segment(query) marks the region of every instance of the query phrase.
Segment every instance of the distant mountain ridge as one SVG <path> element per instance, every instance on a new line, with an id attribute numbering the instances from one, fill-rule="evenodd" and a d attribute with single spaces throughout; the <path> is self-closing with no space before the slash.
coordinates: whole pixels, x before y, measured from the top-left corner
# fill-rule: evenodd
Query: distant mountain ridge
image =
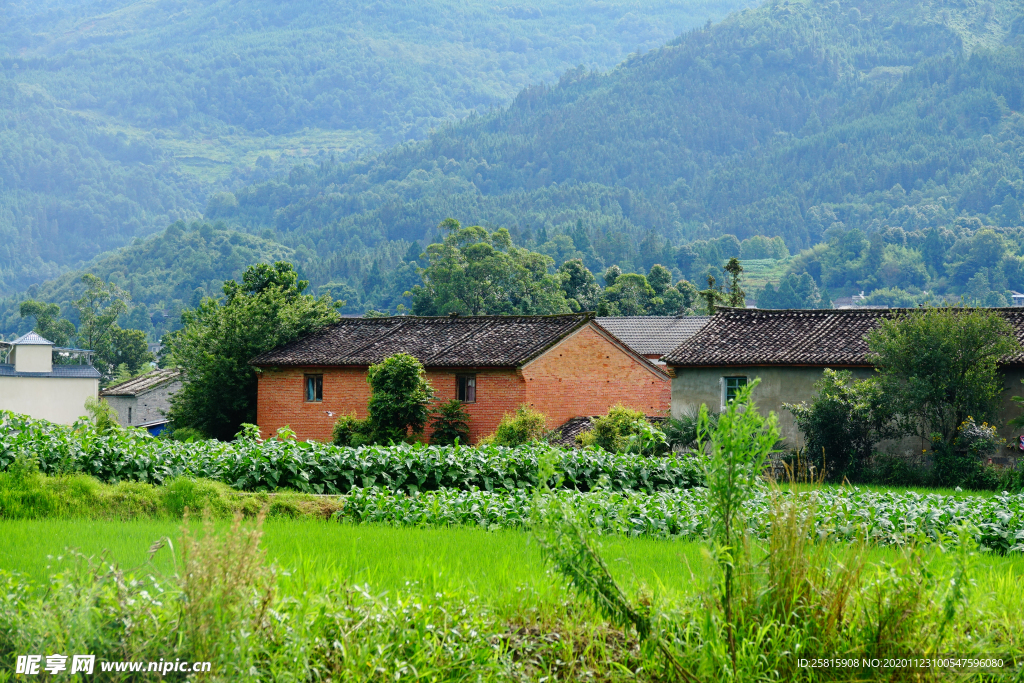
<path id="1" fill-rule="evenodd" d="M 787 277 L 808 274 L 834 297 L 861 289 L 886 289 L 886 300 L 906 302 L 929 291 L 1002 297 L 1005 288 L 1024 288 L 1024 244 L 1019 243 L 1024 182 L 1024 4 L 1018 0 L 984 4 L 816 0 L 794 3 L 782 0 L 732 15 L 722 23 L 689 32 L 663 48 L 631 57 L 609 73 L 573 68 L 555 85 L 526 88 L 509 107 L 443 127 L 428 138 L 353 161 L 323 160 L 294 167 L 289 174 L 212 196 L 205 218 L 287 245 L 303 274 L 315 284 L 363 305 L 393 309 L 414 278 L 419 248 L 436 236 L 435 227 L 445 218 L 509 229 L 517 243 L 551 254 L 556 262 L 581 256 L 593 269 L 617 263 L 625 273 L 660 263 L 698 283 L 717 257 L 739 254 L 740 240 L 760 235 L 782 237 L 790 251 L 807 250 L 792 261 Z"/>
<path id="2" fill-rule="evenodd" d="M 295 0 L 287 2 L 216 0 L 7 0 L 0 11 L 0 267 L 0 295 L 16 292 L 175 221 L 200 218 L 210 192 L 236 188 L 284 173 L 300 159 L 351 159 L 404 141 L 420 139 L 445 122 L 507 104 L 526 84 L 551 81 L 579 62 L 607 69 L 634 49 L 656 47 L 683 30 L 742 6 L 747 0 L 651 1 L 525 0 L 498 6 L 486 0 Z"/>

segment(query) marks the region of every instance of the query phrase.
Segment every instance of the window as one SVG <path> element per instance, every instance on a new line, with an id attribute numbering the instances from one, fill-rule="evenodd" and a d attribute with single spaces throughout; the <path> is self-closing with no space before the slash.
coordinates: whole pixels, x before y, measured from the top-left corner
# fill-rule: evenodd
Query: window
<path id="1" fill-rule="evenodd" d="M 323 375 L 305 375 L 305 402 L 318 402 L 323 400 Z"/>
<path id="2" fill-rule="evenodd" d="M 476 375 L 457 375 L 457 399 L 462 402 L 471 403 L 476 401 Z"/>
<path id="3" fill-rule="evenodd" d="M 129 425 L 132 423 L 132 408 L 128 406 L 127 413 L 127 421 Z"/>
<path id="4" fill-rule="evenodd" d="M 747 377 L 724 377 L 722 382 L 723 386 L 723 397 L 722 406 L 726 406 L 734 400 L 739 389 L 747 384 Z"/>

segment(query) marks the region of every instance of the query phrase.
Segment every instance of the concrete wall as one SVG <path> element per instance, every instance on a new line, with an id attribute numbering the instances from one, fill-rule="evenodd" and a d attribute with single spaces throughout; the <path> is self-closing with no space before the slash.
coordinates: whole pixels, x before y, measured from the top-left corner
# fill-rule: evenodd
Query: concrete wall
<path id="1" fill-rule="evenodd" d="M 1003 394 L 1003 400 L 997 423 L 1002 425 L 999 434 L 1008 441 L 1010 445 L 1016 446 L 1019 442 L 1019 438 L 1024 432 L 1024 428 L 1013 429 L 1005 426 L 1008 421 L 1020 416 L 1024 412 L 1019 404 L 1013 402 L 1011 397 L 1019 397 L 1024 396 L 1024 386 L 1021 382 L 1024 377 L 1024 367 L 1011 367 L 1004 370 L 1004 385 L 1006 389 Z M 1015 460 L 1024 457 L 1024 453 L 1014 447 L 1005 451 L 1001 456 Z M 1007 464 L 1008 460 L 1002 464 Z"/>
<path id="2" fill-rule="evenodd" d="M 12 363 L 15 367 L 15 372 L 43 372 L 48 373 L 52 371 L 52 346 L 40 344 L 36 345 L 20 344 L 14 347 Z"/>
<path id="3" fill-rule="evenodd" d="M 821 378 L 824 368 L 820 367 L 730 367 L 726 368 L 675 368 L 676 376 L 672 379 L 671 409 L 672 415 L 677 417 L 706 403 L 711 410 L 721 410 L 723 393 L 722 382 L 724 377 L 747 377 L 749 382 L 758 377 L 762 380 L 751 396 L 764 416 L 773 411 L 777 414 L 781 437 L 792 447 L 801 448 L 804 444 L 803 435 L 797 428 L 791 412 L 785 409 L 782 404 L 809 401 L 815 394 L 814 384 Z M 870 377 L 875 372 L 871 369 L 859 368 L 851 370 L 856 380 Z"/>
<path id="4" fill-rule="evenodd" d="M 170 399 L 181 387 L 181 381 L 175 380 L 161 385 L 135 396 L 108 396 L 104 397 L 117 412 L 119 417 L 119 423 L 123 426 L 135 426 L 165 419 L 170 407 Z M 129 408 L 131 408 L 131 420 L 129 421 Z"/>
<path id="5" fill-rule="evenodd" d="M 86 415 L 85 402 L 88 397 L 96 397 L 98 393 L 98 379 L 80 378 L 36 377 L 0 377 L 0 410 L 7 410 L 62 424 L 71 424 L 78 418 Z"/>

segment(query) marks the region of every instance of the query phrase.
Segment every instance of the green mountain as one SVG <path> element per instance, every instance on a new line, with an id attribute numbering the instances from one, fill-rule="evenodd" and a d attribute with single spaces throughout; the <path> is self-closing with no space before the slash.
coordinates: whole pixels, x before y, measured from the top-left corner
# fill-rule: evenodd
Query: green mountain
<path id="1" fill-rule="evenodd" d="M 300 160 L 348 160 L 426 135 L 446 123 L 508 104 L 523 86 L 552 81 L 576 64 L 608 69 L 634 50 L 654 48 L 687 29 L 742 6 L 746 0 L 646 0 L 518 0 L 513 4 L 496 4 L 486 0 L 294 0 L 283 4 L 261 0 L 4 0 L 0 14 L 0 293 L 15 292 L 178 220 L 199 218 L 211 191 L 233 189 L 283 173 Z"/>
<path id="2" fill-rule="evenodd" d="M 740 240 L 758 235 L 782 237 L 792 252 L 850 236 L 853 247 L 834 256 L 852 267 L 847 275 L 825 278 L 809 256 L 798 263 L 835 296 L 877 286 L 929 288 L 961 294 L 971 273 L 949 279 L 945 264 L 963 261 L 971 245 L 953 246 L 988 226 L 998 229 L 1006 256 L 1021 256 L 1014 227 L 1021 225 L 1019 204 L 1024 198 L 1024 116 L 1024 21 L 1021 0 L 968 4 L 953 1 L 920 3 L 874 0 L 789 2 L 782 0 L 735 14 L 716 26 L 697 30 L 606 73 L 582 69 L 566 72 L 556 86 L 528 87 L 507 109 L 444 127 L 424 142 L 400 146 L 354 162 L 299 166 L 288 177 L 256 184 L 211 200 L 206 215 L 252 231 L 272 229 L 280 242 L 293 246 L 305 272 L 314 282 L 346 283 L 371 295 L 370 276 L 408 262 L 398 245 L 435 238 L 434 227 L 446 217 L 508 229 L 519 243 L 556 255 L 584 254 L 592 269 L 616 263 L 624 270 L 645 270 L 656 262 L 676 267 L 678 275 L 700 280 L 709 264 L 707 240 L 729 234 Z M 904 262 L 925 273 L 911 283 L 876 277 L 887 245 L 910 251 L 887 256 L 890 269 Z M 1013 267 L 996 264 L 987 281 L 1024 289 Z M 921 253 L 930 230 L 940 245 L 925 264 Z M 867 235 L 879 235 L 869 260 Z"/>

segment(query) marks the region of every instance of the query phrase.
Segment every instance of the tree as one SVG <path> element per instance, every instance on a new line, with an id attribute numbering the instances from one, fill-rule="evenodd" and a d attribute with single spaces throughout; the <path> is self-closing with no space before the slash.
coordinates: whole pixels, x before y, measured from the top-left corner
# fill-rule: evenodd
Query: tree
<path id="1" fill-rule="evenodd" d="M 69 347 L 73 342 L 76 332 L 74 324 L 69 320 L 60 316 L 60 305 L 30 300 L 21 302 L 20 309 L 20 314 L 22 318 L 35 316 L 36 320 L 33 328 L 36 333 L 60 347 Z"/>
<path id="2" fill-rule="evenodd" d="M 110 334 L 109 354 L 102 359 L 109 368 L 118 368 L 123 365 L 131 377 L 135 376 L 145 369 L 146 365 L 154 361 L 154 355 L 149 351 L 145 333 L 140 330 L 132 329 L 123 329 L 115 325 Z"/>
<path id="3" fill-rule="evenodd" d="M 272 266 L 261 264 L 249 267 L 243 274 L 241 283 L 229 279 L 223 286 L 224 300 L 205 298 L 197 309 L 182 312 L 182 329 L 165 336 L 169 365 L 180 366 L 186 380 L 171 401 L 170 416 L 176 427 L 190 427 L 216 439 L 229 440 L 238 432 L 242 424 L 256 422 L 256 371 L 248 363 L 254 356 L 305 335 L 337 320 L 337 304 L 326 294 L 318 298 L 304 294 L 309 282 L 299 280 L 291 263 L 277 262 Z"/>
<path id="4" fill-rule="evenodd" d="M 462 402 L 454 399 L 439 404 L 431 422 L 432 431 L 430 441 L 432 445 L 453 445 L 457 439 L 460 444 L 470 444 L 469 424 L 470 416 Z"/>
<path id="5" fill-rule="evenodd" d="M 746 305 L 745 293 L 740 285 L 741 275 L 744 269 L 736 257 L 731 257 L 724 269 L 730 276 L 729 288 L 727 298 L 729 305 L 733 307 L 744 308 Z"/>
<path id="6" fill-rule="evenodd" d="M 1002 357 L 1021 351 L 1012 329 L 1003 317 L 993 311 L 952 307 L 930 307 L 903 313 L 883 323 L 868 335 L 869 357 L 878 370 L 879 388 L 891 403 L 891 411 L 903 417 L 905 430 L 932 440 L 933 444 L 951 447 L 961 424 L 971 417 L 980 422 L 995 417 L 1003 387 L 997 364 Z"/>
<path id="7" fill-rule="evenodd" d="M 377 443 L 398 442 L 405 440 L 410 433 L 421 434 L 430 416 L 429 404 L 434 400 L 434 391 L 425 377 L 422 364 L 414 356 L 404 353 L 397 353 L 369 367 L 367 380 L 371 388 L 371 396 L 368 403 L 368 419 L 372 440 Z"/>
<path id="8" fill-rule="evenodd" d="M 598 314 L 604 316 L 640 316 L 649 314 L 651 305 L 655 295 L 655 291 L 650 285 L 644 275 L 633 273 L 626 273 L 613 278 L 614 284 L 607 287 L 602 293 L 598 307 Z"/>
<path id="9" fill-rule="evenodd" d="M 794 414 L 796 424 L 805 437 L 805 450 L 809 459 L 832 481 L 841 481 L 846 477 L 854 479 L 860 474 L 873 453 L 874 446 L 882 440 L 899 435 L 893 424 L 894 416 L 876 378 L 854 381 L 850 372 L 825 369 L 822 377 L 815 385 L 817 392 L 809 405 L 805 402 L 783 406 Z"/>
<path id="10" fill-rule="evenodd" d="M 592 273 L 586 267 L 581 259 L 575 259 L 564 262 L 559 268 L 558 272 L 561 279 L 561 286 L 565 297 L 573 309 L 579 311 L 590 311 L 595 310 L 601 291 Z"/>
<path id="11" fill-rule="evenodd" d="M 715 278 L 710 273 L 707 277 L 708 288 L 697 293 L 702 302 L 705 315 L 714 315 L 717 306 L 723 303 L 727 300 L 725 295 L 722 291 L 721 286 L 716 286 Z"/>
<path id="12" fill-rule="evenodd" d="M 108 284 L 98 277 L 87 272 L 80 280 L 86 287 L 81 297 L 72 303 L 78 314 L 77 347 L 95 351 L 94 363 L 101 374 L 108 375 L 116 364 L 112 365 L 111 361 L 114 355 L 113 338 L 118 327 L 116 321 L 121 314 L 127 311 L 131 295 L 115 284 Z"/>
<path id="13" fill-rule="evenodd" d="M 412 310 L 417 315 L 444 315 L 452 313 L 467 315 L 482 315 L 486 314 L 517 315 L 569 313 L 571 309 L 562 290 L 560 279 L 547 271 L 555 264 L 550 257 L 514 246 L 507 230 L 503 228 L 489 234 L 482 226 L 463 227 L 456 219 L 448 218 L 438 228 L 447 233 L 442 243 L 431 244 L 426 248 L 427 267 L 421 271 L 423 284 L 414 286 L 409 293 L 413 300 Z"/>

